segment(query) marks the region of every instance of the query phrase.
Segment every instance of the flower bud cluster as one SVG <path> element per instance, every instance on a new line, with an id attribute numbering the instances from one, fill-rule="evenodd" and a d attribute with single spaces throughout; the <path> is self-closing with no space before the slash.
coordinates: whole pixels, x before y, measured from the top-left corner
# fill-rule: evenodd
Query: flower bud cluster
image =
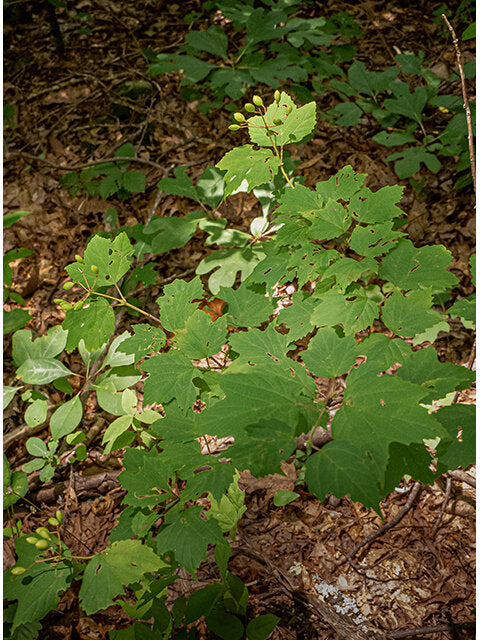
<path id="1" fill-rule="evenodd" d="M 256 113 L 261 115 L 266 113 L 266 109 L 264 105 L 263 100 L 260 95 L 254 95 L 251 102 L 247 102 L 244 104 L 244 108 L 247 113 Z M 235 112 L 232 117 L 235 121 L 227 127 L 232 131 L 236 131 L 249 125 L 243 113 L 239 112 Z M 280 103 L 281 94 L 279 90 L 274 91 L 274 100 L 278 106 Z M 284 119 L 278 118 L 273 118 L 273 124 L 277 126 L 283 124 Z M 286 109 L 285 116 L 288 116 L 292 110 L 292 106 L 287 106 Z"/>

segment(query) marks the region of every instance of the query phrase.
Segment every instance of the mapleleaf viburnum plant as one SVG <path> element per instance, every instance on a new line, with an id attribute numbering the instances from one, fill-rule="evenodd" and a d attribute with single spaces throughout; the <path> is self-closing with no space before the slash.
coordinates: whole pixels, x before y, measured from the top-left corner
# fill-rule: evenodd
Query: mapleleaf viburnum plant
<path id="1" fill-rule="evenodd" d="M 66 314 L 63 323 L 35 341 L 26 329 L 13 336 L 13 357 L 33 422 L 46 419 L 48 396 L 27 387 L 52 384 L 72 398 L 54 410 L 50 417 L 51 440 L 29 439 L 27 448 L 34 458 L 23 471 L 41 470 L 43 482 L 50 481 L 58 464 L 57 447 L 75 446 L 72 462 L 86 458 L 85 434 L 79 429 L 85 397 L 72 394 L 67 378 L 72 373 L 56 356 L 79 350 L 99 406 L 114 417 L 102 437 L 106 453 L 125 448 L 120 484 L 126 493 L 122 512 L 104 550 L 98 554 L 75 556 L 62 540 L 67 514 L 60 511 L 35 533 L 15 535 L 16 566 L 7 572 L 4 594 L 10 603 L 5 615 L 13 638 L 39 629 L 41 619 L 58 604 L 61 594 L 77 581 L 80 605 L 87 616 L 116 603 L 135 619 L 135 638 L 195 638 L 195 622 L 204 616 L 208 629 L 222 638 L 266 639 L 280 619 L 270 613 L 247 621 L 247 587 L 227 569 L 231 548 L 244 507 L 244 495 L 238 485 L 239 472 L 249 470 L 255 477 L 281 472 L 281 462 L 296 456 L 300 482 L 321 501 L 328 494 L 346 496 L 375 510 L 406 474 L 428 485 L 444 471 L 474 462 L 474 407 L 451 403 L 452 392 L 470 387 L 473 375 L 466 367 L 440 362 L 432 344 L 440 331 L 448 331 L 448 301 L 458 279 L 448 270 L 452 254 L 442 245 L 415 247 L 402 230 L 401 186 L 386 186 L 374 192 L 364 185 L 365 176 L 348 167 L 310 189 L 296 174 L 287 146 L 309 140 L 317 121 L 314 101 L 298 108 L 287 93 L 277 91 L 268 107 L 258 95 L 233 117 L 230 131 L 247 130 L 251 142 L 232 149 L 194 185 L 182 168 L 160 182 L 160 189 L 199 201 L 201 209 L 181 218 L 155 218 L 146 225 L 95 235 L 67 269 L 69 280 L 64 285 L 69 300 L 56 300 Z M 207 234 L 206 246 L 221 246 L 204 257 L 191 281 L 178 279 L 164 286 L 154 314 L 146 311 L 128 293 L 141 281 L 152 285 L 151 273 L 141 261 L 146 253 L 161 254 L 186 243 L 199 228 Z M 240 191 L 253 191 L 261 203 L 263 215 L 252 220 L 249 233 L 228 228 L 215 209 L 224 199 Z M 165 598 L 181 567 L 194 576 L 212 544 L 219 579 L 167 608 Z M 140 321 L 129 331 L 115 336 L 115 315 L 123 306 L 135 312 Z M 20 471 L 11 474 L 6 465 L 8 506 L 27 490 Z M 206 434 L 234 438 L 221 457 L 202 451 Z M 450 312 L 472 327 L 473 299 L 456 301 Z M 313 445 L 313 435 L 318 427 L 331 429 L 332 439 L 319 449 Z M 339 376 L 345 380 L 343 399 L 334 416 L 331 409 Z M 308 433 L 306 451 L 299 459 L 297 438 Z M 134 386 L 144 379 L 141 403 Z M 111 638 L 127 638 L 121 630 L 109 633 Z M 22 387 L 8 387 L 9 400 Z M 331 392 L 319 393 L 318 380 Z"/>

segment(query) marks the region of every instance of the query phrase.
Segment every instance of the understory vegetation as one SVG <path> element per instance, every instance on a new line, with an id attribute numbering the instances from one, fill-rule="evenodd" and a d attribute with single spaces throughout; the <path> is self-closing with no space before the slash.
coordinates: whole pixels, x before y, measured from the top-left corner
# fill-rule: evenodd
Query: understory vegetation
<path id="1" fill-rule="evenodd" d="M 83 142 L 81 158 L 42 125 L 42 137 L 30 147 L 26 110 L 19 92 L 5 95 L 4 142 L 7 165 L 16 163 L 28 185 L 40 165 L 54 177 L 55 207 L 75 206 L 103 212 L 94 222 L 77 212 L 73 235 L 46 219 L 41 242 L 31 242 L 39 212 L 11 206 L 8 170 L 4 221 L 5 447 L 4 460 L 5 636 L 13 640 L 47 638 L 52 624 L 71 637 L 92 637 L 80 621 L 102 619 L 102 635 L 113 640 L 147 639 L 394 638 L 410 627 L 429 626 L 433 638 L 445 630 L 466 638 L 473 625 L 473 605 L 467 597 L 444 620 L 436 610 L 427 621 L 406 615 L 400 630 L 351 598 L 315 573 L 301 552 L 288 571 L 249 541 L 247 522 L 259 508 L 256 493 L 273 481 L 266 511 L 285 531 L 293 514 L 331 504 L 349 514 L 368 514 L 377 525 L 339 550 L 330 544 L 330 556 L 359 574 L 375 565 L 354 564 L 354 555 L 409 514 L 422 492 L 443 491 L 428 525 L 433 536 L 447 518 L 443 541 L 472 528 L 467 516 L 460 525 L 455 511 L 445 514 L 454 482 L 474 482 L 468 471 L 475 462 L 474 350 L 475 308 L 475 256 L 472 242 L 458 240 L 456 221 L 446 215 L 437 228 L 445 237 L 428 238 L 428 223 L 418 232 L 412 223 L 443 197 L 468 213 L 471 205 L 475 103 L 464 96 L 476 71 L 473 59 L 457 63 L 456 53 L 476 36 L 472 4 L 464 1 L 453 9 L 435 4 L 430 23 L 431 46 L 451 49 L 450 65 L 436 62 L 430 50 L 395 49 L 381 68 L 359 54 L 368 35 L 356 13 L 332 3 L 325 9 L 297 0 L 212 0 L 169 6 L 158 2 L 157 17 L 178 15 L 175 45 L 136 41 L 144 63 L 137 75 L 114 82 L 105 105 L 90 119 L 101 158 L 89 140 Z M 79 42 L 94 43 L 102 14 L 96 2 L 48 2 L 46 38 L 59 57 Z M 281 602 L 258 593 L 258 580 L 237 569 L 241 552 L 267 567 L 299 609 L 292 616 Z M 329 137 L 367 136 L 378 165 L 329 152 Z M 89 519 L 94 543 L 84 538 L 83 518 L 106 480 L 112 494 L 108 524 Z M 22 288 L 21 277 L 35 260 L 48 264 L 53 237 L 57 279 Z M 161 83 L 166 83 L 178 111 L 152 111 Z M 7 20 L 21 31 L 26 19 L 15 3 L 6 2 Z M 81 508 L 73 477 L 93 482 Z M 166 121 L 165 150 L 155 138 L 158 112 Z M 14 35 L 7 56 L 7 77 L 15 84 Z M 403 509 L 388 510 L 401 490 L 409 496 Z M 201 123 L 206 137 L 185 128 L 186 121 Z M 184 155 L 187 148 L 206 157 L 192 162 Z M 45 297 L 35 306 L 30 296 L 43 287 Z M 132 6 L 118 21 L 136 18 Z M 294 586 L 292 575 L 302 575 L 302 586 Z M 144 36 L 154 40 L 158 23 Z M 320 160 L 328 170 L 312 172 Z M 460 41 L 452 44 L 452 24 Z"/>

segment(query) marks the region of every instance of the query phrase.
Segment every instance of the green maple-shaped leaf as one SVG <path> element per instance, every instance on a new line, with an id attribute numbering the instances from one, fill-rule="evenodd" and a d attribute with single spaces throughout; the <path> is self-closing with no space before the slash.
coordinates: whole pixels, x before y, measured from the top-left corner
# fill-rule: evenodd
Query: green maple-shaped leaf
<path id="1" fill-rule="evenodd" d="M 309 244 L 293 251 L 287 262 L 287 271 L 290 271 L 289 276 L 289 280 L 296 276 L 298 280 L 298 287 L 301 288 L 306 282 L 310 282 L 324 275 L 330 263 L 338 257 L 338 253 L 334 250 L 325 250 L 317 247 L 313 244 Z"/>
<path id="2" fill-rule="evenodd" d="M 165 404 L 175 398 L 179 406 L 185 411 L 191 407 L 197 396 L 197 390 L 191 381 L 200 373 L 193 366 L 190 360 L 180 352 L 173 350 L 168 353 L 162 353 L 152 357 L 141 365 L 142 369 L 150 374 L 144 384 L 144 399 L 146 404 L 157 403 Z"/>
<path id="3" fill-rule="evenodd" d="M 395 248 L 384 258 L 378 275 L 405 290 L 414 289 L 420 287 L 425 288 L 430 287 L 434 290 L 440 291 L 453 289 L 458 282 L 458 277 L 445 270 L 452 262 L 452 254 L 443 245 L 435 245 L 416 248 L 410 240 L 402 239 L 397 244 Z"/>
<path id="4" fill-rule="evenodd" d="M 319 329 L 317 333 L 311 340 L 307 351 L 302 352 L 302 357 L 303 361 L 307 367 L 314 375 L 322 377 L 335 377 L 347 372 L 349 368 L 355 364 L 357 353 L 357 347 L 354 336 L 340 338 L 332 327 L 331 328 Z"/>
<path id="5" fill-rule="evenodd" d="M 343 322 L 345 310 L 345 295 L 336 287 L 314 297 L 315 307 L 310 318 L 310 323 L 317 327 L 330 326 L 334 326 Z"/>
<path id="6" fill-rule="evenodd" d="M 167 512 L 164 523 L 157 537 L 157 549 L 159 554 L 174 552 L 176 560 L 188 571 L 193 574 L 205 558 L 208 544 L 212 544 L 221 541 L 222 533 L 216 521 L 212 519 L 208 520 L 201 519 L 202 506 L 194 506 L 180 512 L 176 511 Z"/>
<path id="7" fill-rule="evenodd" d="M 394 442 L 390 444 L 389 453 L 389 459 L 385 474 L 384 487 L 384 493 L 390 493 L 399 484 L 403 477 L 407 474 L 416 480 L 428 485 L 432 485 L 435 479 L 435 474 L 431 471 L 429 467 L 432 463 L 432 457 L 423 443 L 414 443 L 407 445 Z"/>
<path id="8" fill-rule="evenodd" d="M 277 317 L 279 325 L 284 323 L 289 330 L 287 336 L 288 342 L 292 342 L 301 338 L 314 329 L 314 325 L 311 323 L 310 319 L 316 305 L 315 299 L 310 296 L 305 297 L 304 292 L 295 292 L 292 296 L 292 304 L 281 310 Z"/>
<path id="9" fill-rule="evenodd" d="M 279 247 L 275 239 L 264 243 L 262 247 L 264 258 L 260 263 L 255 266 L 247 282 L 266 283 L 268 293 L 275 287 L 276 283 L 288 281 L 291 279 L 288 273 L 288 261 L 291 254 L 289 248 L 283 246 Z"/>
<path id="10" fill-rule="evenodd" d="M 368 327 L 373 325 L 375 319 L 378 318 L 379 312 L 378 306 L 375 300 L 371 299 L 363 287 L 359 286 L 357 287 L 350 287 L 349 292 L 348 299 L 344 298 L 344 314 L 341 323 L 344 329 L 345 334 L 350 335 Z"/>
<path id="11" fill-rule="evenodd" d="M 439 319 L 439 321 L 431 327 L 427 329 L 422 333 L 416 335 L 412 342 L 413 346 L 420 345 L 425 342 L 433 343 L 437 339 L 438 335 L 441 331 L 449 332 L 450 328 L 449 323 L 442 319 Z"/>
<path id="12" fill-rule="evenodd" d="M 196 49 L 216 55 L 225 59 L 227 50 L 228 40 L 227 36 L 221 28 L 215 25 L 211 25 L 207 31 L 191 31 L 187 34 L 185 39 L 188 44 Z"/>
<path id="13" fill-rule="evenodd" d="M 237 100 L 244 95 L 246 84 L 251 84 L 251 76 L 248 72 L 240 70 L 228 68 L 222 68 L 212 72 L 210 81 L 211 86 L 218 90 L 221 89 L 230 97 L 234 100 Z"/>
<path id="14" fill-rule="evenodd" d="M 138 324 L 133 326 L 134 335 L 127 337 L 119 346 L 118 351 L 127 354 L 133 354 L 136 362 L 152 352 L 157 352 L 165 345 L 165 335 L 162 330 L 147 324 Z"/>
<path id="15" fill-rule="evenodd" d="M 155 63 L 149 66 L 149 72 L 153 75 L 168 73 L 175 71 L 179 71 L 183 73 L 185 77 L 181 84 L 194 84 L 204 79 L 215 66 L 201 60 L 197 57 L 184 54 L 158 54 Z"/>
<path id="16" fill-rule="evenodd" d="M 103 298 L 97 298 L 93 300 L 89 299 L 88 305 L 77 311 L 71 310 L 67 311 L 65 318 L 62 324 L 63 329 L 68 330 L 68 337 L 65 349 L 69 352 L 76 348 L 82 339 L 87 350 L 93 351 L 103 346 L 108 340 L 111 334 L 114 330 L 114 313 L 107 300 Z"/>
<path id="17" fill-rule="evenodd" d="M 225 399 L 208 408 L 200 414 L 204 425 L 205 433 L 215 433 L 220 436 L 231 435 L 241 437 L 247 426 L 261 423 L 266 415 L 281 415 L 284 422 L 301 432 L 305 429 L 307 424 L 313 424 L 318 416 L 317 409 L 306 396 L 302 394 L 305 388 L 302 378 L 296 374 L 294 378 L 291 371 L 279 367 L 274 364 L 264 367 L 257 365 L 248 373 L 224 373 L 220 378 L 220 384 L 226 395 Z"/>
<path id="18" fill-rule="evenodd" d="M 255 327 L 267 320 L 273 311 L 272 301 L 268 298 L 252 284 L 242 283 L 242 285 L 235 290 L 230 288 L 219 288 L 218 296 L 228 304 L 224 311 L 229 325 L 236 327 Z"/>
<path id="19" fill-rule="evenodd" d="M 187 481 L 187 487 L 182 493 L 182 499 L 184 502 L 197 499 L 206 493 L 211 493 L 216 500 L 220 500 L 226 492 L 231 484 L 234 474 L 236 473 L 235 466 L 224 461 L 220 462 L 213 456 L 203 456 L 202 467 L 208 465 L 210 467 L 192 475 Z"/>
<path id="20" fill-rule="evenodd" d="M 164 287 L 163 296 L 160 296 L 156 301 L 160 309 L 160 316 L 163 326 L 168 330 L 174 332 L 184 328 L 186 320 L 197 310 L 198 306 L 191 301 L 202 299 L 204 295 L 203 288 L 200 278 L 197 277 L 188 282 L 178 279 L 172 283 Z"/>
<path id="21" fill-rule="evenodd" d="M 144 193 L 146 184 L 146 178 L 145 174 L 139 171 L 135 170 L 130 170 L 123 173 L 121 183 L 124 189 L 132 193 Z"/>
<path id="22" fill-rule="evenodd" d="M 398 68 L 392 66 L 384 72 L 372 72 L 367 70 L 364 63 L 360 61 L 355 61 L 350 67 L 348 73 L 348 78 L 352 87 L 358 91 L 374 98 L 379 93 L 385 91 L 395 79 L 399 72 Z"/>
<path id="23" fill-rule="evenodd" d="M 293 189 L 286 189 L 279 198 L 280 205 L 275 212 L 277 216 L 281 214 L 293 216 L 306 216 L 311 217 L 324 207 L 324 199 L 312 190 L 300 184 L 296 184 Z"/>
<path id="24" fill-rule="evenodd" d="M 475 374 L 468 369 L 462 366 L 447 362 L 440 362 L 433 345 L 413 353 L 403 363 L 397 374 L 400 378 L 416 384 L 422 387 L 429 392 L 425 399 L 425 403 L 438 399 L 444 398 L 450 391 L 469 388 L 475 379 Z"/>
<path id="25" fill-rule="evenodd" d="M 130 507 L 125 507 L 120 514 L 116 521 L 114 528 L 110 531 L 109 538 L 109 542 L 111 543 L 129 538 L 133 536 L 144 537 L 148 532 L 158 518 L 158 514 L 156 512 L 146 508 Z"/>
<path id="26" fill-rule="evenodd" d="M 263 260 L 265 256 L 263 249 L 259 244 L 255 244 L 239 249 L 230 249 L 215 251 L 202 260 L 197 268 L 196 273 L 200 275 L 207 273 L 213 270 L 215 271 L 209 278 L 208 283 L 210 291 L 215 295 L 217 295 L 221 287 L 232 287 L 234 283 L 238 273 L 240 273 L 240 278 L 242 282 L 251 274 L 259 262 Z"/>
<path id="27" fill-rule="evenodd" d="M 288 336 L 281 334 L 274 329 L 273 325 L 269 324 L 265 330 L 255 329 L 245 332 L 234 333 L 229 336 L 229 344 L 232 351 L 240 354 L 229 367 L 229 372 L 252 371 L 251 364 L 273 365 L 274 361 L 283 363 L 289 366 L 293 364 L 291 360 L 286 358 L 286 354 L 289 342 Z"/>
<path id="28" fill-rule="evenodd" d="M 375 333 L 370 335 L 359 343 L 357 349 L 358 355 L 365 355 L 367 359 L 366 363 L 362 364 L 362 369 L 377 373 L 385 371 L 395 363 L 402 364 L 411 352 L 411 348 L 402 340 L 398 338 L 390 339 L 385 334 Z"/>
<path id="29" fill-rule="evenodd" d="M 400 179 L 410 177 L 419 171 L 423 162 L 429 170 L 436 174 L 441 168 L 441 163 L 435 154 L 427 152 L 423 147 L 416 146 L 407 148 L 389 155 L 386 159 L 388 161 L 396 161 L 394 165 L 395 172 Z"/>
<path id="30" fill-rule="evenodd" d="M 197 438 L 205 434 L 203 426 L 201 422 L 200 414 L 190 410 L 186 412 L 181 410 L 175 403 L 170 403 L 166 409 L 166 416 L 152 423 L 151 428 L 153 433 L 164 440 L 171 442 L 192 442 Z"/>
<path id="31" fill-rule="evenodd" d="M 352 501 L 361 502 L 364 506 L 373 508 L 377 510 L 381 495 L 375 481 L 382 470 L 378 468 L 374 460 L 359 448 L 347 440 L 335 439 L 335 441 L 328 443 L 322 447 L 321 451 L 315 453 L 307 460 L 305 477 L 310 491 L 316 495 L 319 500 L 323 500 L 329 492 L 340 498 L 348 494 Z"/>
<path id="32" fill-rule="evenodd" d="M 375 273 L 377 269 L 377 265 L 376 261 L 370 258 L 365 258 L 360 261 L 345 257 L 338 259 L 326 269 L 323 275 L 324 278 L 335 277 L 336 283 L 343 290 L 353 282 L 357 280 L 364 273 L 371 271 Z"/>
<path id="33" fill-rule="evenodd" d="M 273 418 L 272 419 L 264 418 L 261 423 L 247 426 L 243 437 L 236 438 L 234 445 L 228 448 L 225 454 L 227 458 L 231 459 L 234 467 L 240 471 L 249 470 L 251 474 L 257 477 L 281 472 L 281 462 L 289 457 L 296 447 L 293 427 Z M 252 455 L 252 447 L 255 451 L 255 456 Z"/>
<path id="34" fill-rule="evenodd" d="M 176 333 L 175 342 L 182 354 L 194 360 L 198 360 L 204 358 L 214 355 L 220 351 L 226 340 L 227 326 L 227 317 L 221 317 L 213 322 L 210 316 L 202 311 L 198 310 L 186 320 L 184 329 Z"/>
<path id="35" fill-rule="evenodd" d="M 415 121 L 421 125 L 422 119 L 422 112 L 427 102 L 428 96 L 428 92 L 426 87 L 420 86 L 422 87 L 416 87 L 413 93 L 409 93 L 408 86 L 406 90 L 396 92 L 395 98 L 389 98 L 385 99 L 384 104 L 385 108 L 389 111 L 396 114 L 402 115 Z M 400 84 L 404 83 L 396 83 Z"/>
<path id="36" fill-rule="evenodd" d="M 298 384 L 302 385 L 304 389 L 310 389 L 310 393 L 316 393 L 312 378 L 308 376 L 304 368 L 297 362 L 287 357 L 288 345 L 291 341 L 288 335 L 281 335 L 270 323 L 265 330 L 253 329 L 247 333 L 235 333 L 231 335 L 229 341 L 231 349 L 239 355 L 228 368 L 229 373 L 247 373 L 252 371 L 252 365 L 261 365 L 262 370 L 267 367 L 272 367 L 272 374 L 294 376 Z"/>
<path id="37" fill-rule="evenodd" d="M 397 185 L 393 186 L 386 186 L 373 193 L 368 187 L 363 187 L 352 196 L 348 209 L 353 217 L 360 222 L 372 224 L 390 221 L 404 213 L 397 205 L 402 196 L 403 187 Z"/>
<path id="38" fill-rule="evenodd" d="M 21 625 L 42 619 L 50 611 L 56 609 L 62 593 L 69 588 L 72 577 L 72 566 L 70 562 L 61 562 L 55 566 L 43 562 L 33 566 L 23 575 L 14 577 L 10 575 L 5 577 L 4 592 L 4 597 L 13 600 L 19 599 L 13 622 L 12 632 Z M 33 560 L 26 562 L 26 558 L 18 559 L 27 567 Z"/>
<path id="39" fill-rule="evenodd" d="M 84 265 L 76 262 L 67 266 L 66 271 L 73 280 L 82 284 L 86 283 L 91 287 L 102 287 L 112 285 L 120 280 L 130 269 L 130 262 L 128 258 L 133 252 L 133 248 L 126 233 L 122 232 L 112 240 L 95 235 L 88 244 L 84 256 Z M 92 265 L 98 268 L 98 274 L 93 273 L 91 269 Z"/>
<path id="40" fill-rule="evenodd" d="M 195 233 L 199 222 L 205 219 L 205 214 L 201 211 L 193 211 L 182 217 L 173 216 L 165 217 L 157 217 L 153 219 L 146 225 L 143 231 L 153 252 L 159 255 L 185 245 Z"/>
<path id="41" fill-rule="evenodd" d="M 166 193 L 189 198 L 198 202 L 200 202 L 197 192 L 192 180 L 186 173 L 186 167 L 181 166 L 174 168 L 174 178 L 166 177 L 160 180 L 157 185 L 159 189 L 166 192 Z"/>
<path id="42" fill-rule="evenodd" d="M 294 247 L 304 244 L 306 236 L 313 224 L 305 218 L 300 216 L 293 218 L 282 216 L 278 216 L 275 221 L 280 228 L 278 230 L 275 237 L 275 243 L 277 247 L 281 247 L 285 246 Z"/>
<path id="43" fill-rule="evenodd" d="M 361 189 L 367 174 L 357 174 L 349 164 L 341 169 L 338 173 L 327 180 L 316 183 L 316 190 L 322 197 L 326 201 L 332 199 L 336 201 L 340 199 L 345 201 L 349 201 L 355 193 Z"/>
<path id="44" fill-rule="evenodd" d="M 126 504 L 137 507 L 152 507 L 168 498 L 170 494 L 169 479 L 173 469 L 159 464 L 158 459 L 158 453 L 155 448 L 149 451 L 131 448 L 127 448 L 123 460 L 125 471 L 118 476 L 121 486 L 128 492 L 124 500 Z"/>
<path id="45" fill-rule="evenodd" d="M 373 257 L 379 256 L 389 252 L 393 249 L 398 239 L 406 234 L 398 230 L 392 230 L 392 224 L 389 222 L 374 225 L 362 226 L 356 226 L 351 235 L 350 242 L 350 248 L 357 252 L 359 255 Z"/>
<path id="46" fill-rule="evenodd" d="M 335 439 L 347 441 L 359 449 L 361 457 L 371 456 L 378 468 L 385 469 L 388 459 L 388 449 L 391 442 L 398 442 L 408 445 L 414 442 L 420 443 L 426 438 L 432 438 L 445 435 L 445 430 L 435 418 L 434 414 L 429 414 L 420 404 L 429 393 L 424 388 L 393 375 L 378 375 L 360 367 L 350 373 L 342 407 L 335 415 L 332 425 L 332 434 Z M 383 478 L 378 476 L 372 480 L 382 486 Z"/>
<path id="47" fill-rule="evenodd" d="M 440 408 L 436 413 L 436 418 L 448 432 L 449 437 L 442 440 L 437 447 L 438 460 L 439 464 L 438 472 L 442 472 L 460 467 L 465 468 L 475 463 L 476 445 L 476 409 L 475 405 L 456 404 L 451 406 Z M 458 437 L 461 432 L 461 441 Z"/>
<path id="48" fill-rule="evenodd" d="M 261 7 L 253 9 L 249 7 L 247 14 L 248 18 L 245 23 L 242 15 L 242 23 L 244 23 L 246 28 L 246 41 L 250 46 L 259 42 L 266 41 L 273 39 L 281 38 L 288 29 L 280 24 L 286 22 L 287 16 L 285 12 L 281 10 L 275 10 L 271 8 L 267 11 Z"/>
<path id="49" fill-rule="evenodd" d="M 383 321 L 390 330 L 403 337 L 410 337 L 422 333 L 429 328 L 437 324 L 442 318 L 438 312 L 432 310 L 432 294 L 430 290 L 424 290 L 416 289 L 404 296 L 400 291 L 395 290 L 391 296 L 387 299 L 383 307 L 382 316 Z"/>
<path id="50" fill-rule="evenodd" d="M 137 507 L 151 507 L 165 500 L 171 496 L 171 487 L 178 478 L 186 481 L 191 490 L 188 495 L 182 493 L 182 503 L 197 496 L 192 493 L 195 483 L 196 471 L 199 467 L 208 466 L 212 469 L 221 464 L 216 458 L 202 455 L 198 442 L 193 442 L 187 433 L 182 439 L 182 423 L 175 411 L 169 406 L 168 411 L 172 418 L 170 422 L 170 430 L 175 421 L 180 431 L 172 439 L 166 438 L 163 425 L 168 419 L 162 419 L 155 422 L 153 426 L 153 432 L 163 438 L 162 449 L 160 453 L 154 449 L 147 451 L 128 449 L 124 459 L 124 464 L 126 471 L 119 476 L 122 487 L 128 491 L 125 501 L 129 505 Z M 221 472 L 219 472 L 219 478 L 212 480 L 217 484 L 220 480 Z M 210 478 L 215 478 L 213 473 Z"/>
<path id="51" fill-rule="evenodd" d="M 341 204 L 331 199 L 327 201 L 324 207 L 319 211 L 306 235 L 311 239 L 324 240 L 328 240 L 343 235 L 349 229 L 351 222 L 351 218 L 349 214 Z"/>
<path id="52" fill-rule="evenodd" d="M 141 540 L 121 540 L 112 544 L 101 553 L 90 560 L 85 570 L 79 595 L 82 607 L 88 615 L 105 608 L 113 604 L 113 599 L 123 592 L 124 588 L 130 584 L 140 581 L 146 573 L 154 573 L 166 565 L 152 549 L 142 544 Z"/>
<path id="53" fill-rule="evenodd" d="M 224 197 L 226 197 L 238 189 L 242 184 L 244 180 L 248 183 L 247 191 L 251 191 L 252 188 L 267 183 L 275 177 L 280 165 L 280 160 L 273 152 L 267 149 L 259 149 L 255 150 L 250 144 L 235 148 L 227 153 L 223 157 L 215 166 L 222 170 L 226 171 L 224 179 L 226 185 L 225 190 Z"/>
<path id="54" fill-rule="evenodd" d="M 351 223 L 351 218 L 345 208 L 333 198 L 326 200 L 316 192 L 301 185 L 295 185 L 294 189 L 286 189 L 279 199 L 280 205 L 275 211 L 277 222 L 284 222 L 286 216 L 293 216 L 295 220 L 289 223 L 288 235 L 292 234 L 292 222 L 299 224 L 299 240 L 304 239 L 306 234 L 307 238 L 327 240 L 341 235 L 347 231 Z M 310 222 L 309 228 L 302 219 L 302 217 Z M 284 232 L 280 232 L 276 237 L 280 239 Z"/>
<path id="55" fill-rule="evenodd" d="M 457 300 L 448 310 L 448 314 L 453 318 L 459 317 L 463 321 L 475 323 L 476 319 L 476 298 L 474 294 L 467 299 Z"/>
<path id="56" fill-rule="evenodd" d="M 257 144 L 262 147 L 271 147 L 273 141 L 276 146 L 281 146 L 291 143 L 299 143 L 308 135 L 313 131 L 316 123 L 316 106 L 313 101 L 299 108 L 295 105 L 290 97 L 282 91 L 279 103 L 274 102 L 267 109 L 265 119 L 269 127 L 270 133 L 270 137 L 264 127 L 264 122 L 261 116 L 254 116 L 248 120 L 248 125 L 250 138 L 253 144 Z M 273 119 L 281 119 L 283 122 L 279 125 L 273 124 Z M 290 115 L 286 115 L 286 111 L 289 106 L 291 109 Z"/>

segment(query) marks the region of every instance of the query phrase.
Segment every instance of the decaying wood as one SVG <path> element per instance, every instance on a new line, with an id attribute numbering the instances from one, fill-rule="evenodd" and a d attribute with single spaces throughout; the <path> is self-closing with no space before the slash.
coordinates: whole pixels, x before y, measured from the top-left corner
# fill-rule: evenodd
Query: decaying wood
<path id="1" fill-rule="evenodd" d="M 470 474 L 464 471 L 460 470 L 452 470 L 447 472 L 447 475 L 456 480 L 467 484 L 476 489 L 476 479 Z"/>
<path id="2" fill-rule="evenodd" d="M 78 497 L 86 498 L 89 492 L 94 491 L 95 496 L 102 495 L 119 486 L 118 476 L 121 472 L 119 469 L 112 471 L 107 471 L 89 476 L 85 476 L 78 474 L 73 475 L 74 480 L 73 485 L 74 490 Z M 51 504 L 56 503 L 58 497 L 63 495 L 69 484 L 69 480 L 65 480 L 38 490 L 28 495 L 33 502 Z"/>

